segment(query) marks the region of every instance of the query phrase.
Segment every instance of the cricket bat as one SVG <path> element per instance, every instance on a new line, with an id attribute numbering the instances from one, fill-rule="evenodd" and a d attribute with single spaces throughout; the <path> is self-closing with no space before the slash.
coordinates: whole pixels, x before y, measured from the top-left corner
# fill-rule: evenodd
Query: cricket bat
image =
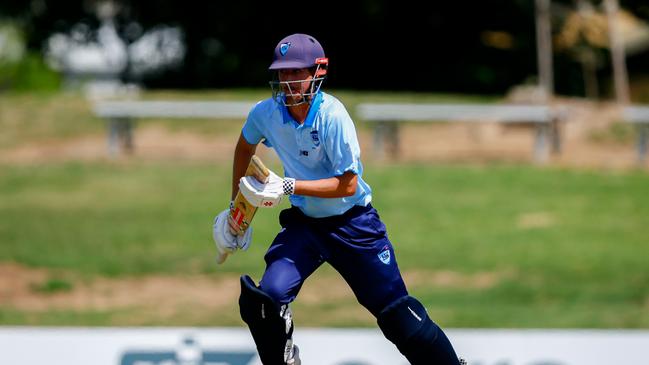
<path id="1" fill-rule="evenodd" d="M 241 228 L 242 232 L 248 229 L 257 210 L 257 207 L 253 206 L 244 196 L 241 192 L 238 192 L 233 203 L 233 208 L 230 213 L 233 219 Z M 266 183 L 270 172 L 256 155 L 253 155 L 244 175 L 247 176 L 253 176 L 262 183 Z M 217 263 L 220 264 L 226 260 L 230 253 L 224 252 L 217 255 Z"/>

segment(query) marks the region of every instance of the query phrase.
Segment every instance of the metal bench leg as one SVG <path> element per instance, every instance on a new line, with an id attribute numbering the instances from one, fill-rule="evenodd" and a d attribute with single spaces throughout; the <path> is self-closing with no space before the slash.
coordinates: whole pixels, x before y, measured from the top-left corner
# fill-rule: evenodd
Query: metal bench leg
<path id="1" fill-rule="evenodd" d="M 400 148 L 399 125 L 395 122 L 391 122 L 387 124 L 387 136 L 389 148 L 389 154 L 391 158 L 398 158 L 400 154 Z"/>
<path id="2" fill-rule="evenodd" d="M 647 156 L 649 133 L 649 124 L 640 124 L 638 127 L 637 155 L 638 164 L 644 165 Z"/>
<path id="3" fill-rule="evenodd" d="M 386 130 L 386 126 L 384 122 L 378 122 L 374 127 L 374 153 L 377 160 L 381 160 L 385 158 L 384 143 Z"/>
<path id="4" fill-rule="evenodd" d="M 549 155 L 548 141 L 550 132 L 549 129 L 549 125 L 545 123 L 537 123 L 535 132 L 534 153 L 534 161 L 537 163 L 543 163 L 547 162 Z"/>
<path id="5" fill-rule="evenodd" d="M 108 142 L 107 140 L 108 153 L 110 157 L 115 157 L 119 154 L 120 150 L 119 139 L 119 120 L 114 118 L 108 119 Z"/>
<path id="6" fill-rule="evenodd" d="M 377 160 L 384 160 L 388 156 L 391 158 L 397 158 L 400 154 L 399 131 L 397 122 L 385 121 L 387 122 L 377 122 L 374 128 L 374 152 Z M 387 155 L 385 154 L 387 149 Z"/>
<path id="7" fill-rule="evenodd" d="M 560 120 L 554 117 L 551 122 L 551 138 L 552 154 L 560 154 L 562 150 L 561 130 L 560 129 L 561 127 Z"/>
<path id="8" fill-rule="evenodd" d="M 124 118 L 122 121 L 122 138 L 123 148 L 126 154 L 131 154 L 134 152 L 133 133 L 133 121 L 129 118 Z"/>
<path id="9" fill-rule="evenodd" d="M 108 152 L 110 157 L 116 157 L 123 152 L 132 153 L 134 149 L 133 141 L 132 122 L 131 118 L 111 118 L 108 122 Z"/>

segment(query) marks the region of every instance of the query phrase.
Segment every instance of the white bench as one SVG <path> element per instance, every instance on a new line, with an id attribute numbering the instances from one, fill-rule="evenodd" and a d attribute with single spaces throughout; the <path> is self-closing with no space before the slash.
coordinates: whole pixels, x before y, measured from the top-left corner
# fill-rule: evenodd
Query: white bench
<path id="1" fill-rule="evenodd" d="M 374 125 L 374 139 L 375 153 L 383 157 L 387 142 L 393 156 L 399 153 L 399 140 L 398 125 L 402 122 L 488 122 L 519 124 L 529 124 L 535 126 L 534 160 L 538 162 L 545 162 L 549 155 L 549 144 L 556 153 L 560 151 L 560 140 L 558 123 L 565 118 L 566 108 L 562 107 L 557 108 L 541 105 L 451 104 L 399 104 L 393 103 L 387 104 L 366 103 L 357 105 L 357 114 L 359 118 Z"/>
<path id="2" fill-rule="evenodd" d="M 122 152 L 132 153 L 134 149 L 133 134 L 134 119 L 149 118 L 195 118 L 218 119 L 245 119 L 255 103 L 251 102 L 223 101 L 101 101 L 94 104 L 94 113 L 98 116 L 108 120 L 108 150 L 110 155 L 114 156 Z"/>
<path id="3" fill-rule="evenodd" d="M 644 164 L 647 155 L 649 135 L 649 106 L 630 106 L 624 108 L 623 112 L 624 116 L 623 117 L 625 121 L 635 124 L 636 126 L 638 136 L 637 141 L 637 159 L 639 164 Z"/>

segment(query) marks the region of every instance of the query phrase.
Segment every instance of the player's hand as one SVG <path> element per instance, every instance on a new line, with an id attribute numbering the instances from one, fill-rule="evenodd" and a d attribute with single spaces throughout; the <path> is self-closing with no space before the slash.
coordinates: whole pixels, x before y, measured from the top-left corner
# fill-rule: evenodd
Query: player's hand
<path id="1" fill-rule="evenodd" d="M 220 213 L 215 217 L 213 228 L 213 238 L 219 253 L 230 253 L 234 252 L 237 248 L 237 237 L 230 230 L 228 221 L 228 217 L 230 214 L 230 210 L 226 209 Z"/>
<path id="2" fill-rule="evenodd" d="M 252 237 L 253 228 L 250 226 L 244 231 L 243 235 L 237 235 L 237 247 L 242 250 L 245 251 L 248 249 L 251 243 Z"/>
<path id="3" fill-rule="evenodd" d="M 229 230 L 232 235 L 242 235 L 245 233 L 244 229 L 240 225 L 234 218 L 234 201 L 230 201 L 230 213 L 227 218 L 229 227 Z"/>
<path id="4" fill-rule="evenodd" d="M 295 179 L 291 178 L 281 178 L 271 171 L 266 183 L 259 182 L 256 178 L 249 176 L 242 177 L 239 186 L 240 191 L 249 202 L 254 206 L 259 207 L 270 208 L 279 205 L 283 196 L 286 195 L 293 195 L 295 188 Z"/>
<path id="5" fill-rule="evenodd" d="M 231 231 L 230 221 L 235 222 L 230 219 L 230 208 L 222 212 L 215 218 L 213 228 L 213 237 L 217 250 L 217 263 L 221 264 L 224 262 L 228 255 L 234 252 L 238 249 L 246 250 L 249 248 L 252 238 L 252 227 L 248 227 L 242 234 L 233 234 Z"/>

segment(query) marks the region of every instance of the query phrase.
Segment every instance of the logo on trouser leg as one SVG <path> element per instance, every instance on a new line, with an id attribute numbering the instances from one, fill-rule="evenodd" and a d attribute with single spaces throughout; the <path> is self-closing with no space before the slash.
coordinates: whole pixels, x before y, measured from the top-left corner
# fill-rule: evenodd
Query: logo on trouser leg
<path id="1" fill-rule="evenodd" d="M 387 265 L 388 264 L 389 264 L 391 260 L 391 256 L 390 251 L 388 245 L 384 246 L 381 252 L 377 255 L 381 262 Z"/>

